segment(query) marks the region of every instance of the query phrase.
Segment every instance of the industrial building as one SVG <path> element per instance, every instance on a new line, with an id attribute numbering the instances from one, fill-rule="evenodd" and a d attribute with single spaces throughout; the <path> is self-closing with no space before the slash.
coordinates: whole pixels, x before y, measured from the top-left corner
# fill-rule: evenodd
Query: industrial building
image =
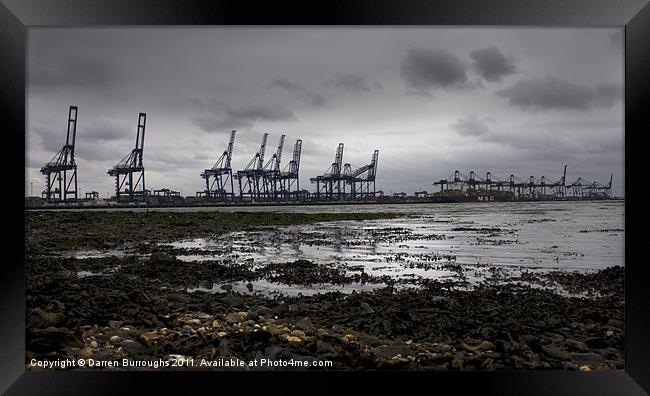
<path id="1" fill-rule="evenodd" d="M 485 194 L 492 196 L 510 197 L 519 200 L 532 200 L 577 199 L 611 197 L 613 173 L 610 177 L 608 184 L 602 184 L 596 181 L 587 181 L 580 176 L 574 183 L 566 184 L 567 165 L 565 165 L 562 176 L 556 180 L 551 180 L 543 176 L 539 177 L 531 176 L 524 181 L 512 174 L 506 179 L 499 179 L 487 171 L 485 178 L 477 177 L 474 171 L 470 171 L 469 175 L 465 175 L 456 170 L 453 176 L 433 182 L 433 186 L 439 186 L 439 191 L 431 196 L 455 196 Z"/>

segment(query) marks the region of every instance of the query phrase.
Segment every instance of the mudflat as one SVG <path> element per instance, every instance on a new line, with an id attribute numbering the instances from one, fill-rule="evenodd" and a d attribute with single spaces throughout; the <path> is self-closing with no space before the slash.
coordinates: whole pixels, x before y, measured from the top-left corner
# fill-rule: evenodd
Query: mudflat
<path id="1" fill-rule="evenodd" d="M 418 257 L 407 264 L 391 259 L 380 266 L 410 267 L 454 276 L 390 276 L 388 272 L 323 260 L 279 256 L 261 264 L 219 244 L 207 255 L 200 249 L 173 244 L 180 240 L 229 238 L 239 233 L 275 235 L 283 244 L 294 228 L 350 222 L 368 226 L 391 219 L 405 219 L 403 213 L 125 212 L 26 212 L 26 364 L 29 369 L 31 359 L 47 360 L 84 358 L 107 362 L 116 360 L 161 361 L 184 358 L 200 361 L 273 359 L 332 362 L 326 369 L 525 369 L 608 370 L 624 368 L 624 269 L 618 265 L 592 271 L 530 270 L 505 271 L 500 267 L 483 264 L 473 268 L 483 274 L 468 281 L 469 266 L 458 264 L 452 255 Z M 399 248 L 405 237 L 385 238 L 385 233 L 404 234 L 388 228 L 375 236 Z M 453 232 L 498 233 L 499 229 L 483 227 L 479 223 Z M 327 245 L 328 235 L 312 245 Z M 243 364 L 228 369 L 257 369 Z M 180 369 L 216 369 L 210 365 Z M 115 369 L 106 363 L 94 369 Z M 354 237 L 342 237 L 354 246 Z M 79 254 L 90 250 L 101 254 Z"/>

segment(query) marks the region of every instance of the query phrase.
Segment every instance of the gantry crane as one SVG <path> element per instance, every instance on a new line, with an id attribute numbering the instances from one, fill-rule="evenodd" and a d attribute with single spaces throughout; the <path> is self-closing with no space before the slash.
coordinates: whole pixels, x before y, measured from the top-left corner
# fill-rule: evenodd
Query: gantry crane
<path id="1" fill-rule="evenodd" d="M 268 133 L 265 133 L 259 150 L 244 169 L 237 172 L 239 186 L 240 196 L 241 199 L 247 198 L 253 201 L 258 201 L 264 198 L 267 194 L 263 180 L 264 169 L 264 158 L 267 140 L 268 138 Z"/>
<path id="2" fill-rule="evenodd" d="M 284 142 L 286 135 L 281 135 L 277 150 L 268 161 L 263 168 L 263 177 L 264 189 L 267 194 L 266 198 L 269 200 L 274 201 L 279 198 L 281 167 L 281 161 Z"/>
<path id="3" fill-rule="evenodd" d="M 232 130 L 227 148 L 213 166 L 212 168 L 206 169 L 201 173 L 201 177 L 205 179 L 206 189 L 202 192 L 198 192 L 197 195 L 203 195 L 207 197 L 217 198 L 220 201 L 234 200 L 234 184 L 231 164 L 232 154 L 234 146 L 236 131 Z M 227 188 L 229 183 L 230 189 Z"/>
<path id="4" fill-rule="evenodd" d="M 347 170 L 343 171 L 347 182 L 351 186 L 350 193 L 353 199 L 358 197 L 362 198 L 375 196 L 375 182 L 378 162 L 379 150 L 375 150 L 373 153 L 370 164 L 361 167 L 353 171 L 351 169 L 348 164 L 346 164 Z M 372 192 L 370 187 L 372 184 Z"/>
<path id="5" fill-rule="evenodd" d="M 344 191 L 342 189 L 342 183 L 344 188 L 345 186 L 346 178 L 341 176 L 344 144 L 339 142 L 336 152 L 335 160 L 325 173 L 315 178 L 310 178 L 310 182 L 317 184 L 316 195 L 317 199 L 322 199 L 331 200 L 335 198 L 339 200 L 343 198 Z"/>
<path id="6" fill-rule="evenodd" d="M 295 144 L 294 147 L 292 159 L 285 168 L 285 170 L 280 173 L 279 180 L 280 187 L 279 188 L 279 195 L 283 197 L 284 200 L 293 199 L 297 199 L 299 196 L 299 170 L 301 154 L 302 140 L 298 139 Z"/>
<path id="7" fill-rule="evenodd" d="M 66 141 L 65 145 L 57 153 L 46 165 L 41 168 L 41 173 L 46 176 L 46 187 L 41 196 L 49 202 L 57 201 L 66 202 L 78 199 L 77 167 L 74 156 L 75 152 L 77 117 L 78 110 L 77 106 L 70 106 L 69 110 Z M 54 185 L 58 182 L 58 186 Z"/>
<path id="8" fill-rule="evenodd" d="M 116 178 L 115 187 L 117 201 L 126 200 L 130 202 L 141 201 L 145 201 L 149 191 L 145 187 L 145 169 L 143 163 L 143 154 L 146 120 L 146 113 L 139 113 L 135 148 L 128 154 L 116 165 L 112 169 L 108 170 L 107 174 Z"/>

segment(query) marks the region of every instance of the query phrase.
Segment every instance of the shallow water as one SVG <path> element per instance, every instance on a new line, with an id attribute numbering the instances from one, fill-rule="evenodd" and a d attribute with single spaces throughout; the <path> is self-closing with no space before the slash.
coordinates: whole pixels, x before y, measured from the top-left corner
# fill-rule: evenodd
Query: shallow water
<path id="1" fill-rule="evenodd" d="M 481 264 L 581 270 L 600 269 L 615 265 L 623 265 L 624 229 L 624 206 L 622 202 L 547 202 L 543 203 L 515 203 L 448 205 L 400 205 L 400 212 L 408 215 L 396 219 L 330 222 L 278 228 L 267 231 L 237 232 L 215 239 L 199 239 L 180 241 L 170 244 L 178 248 L 196 248 L 208 251 L 232 251 L 260 262 L 274 262 L 301 259 L 319 261 L 373 264 L 399 258 L 406 262 L 434 260 L 437 256 L 441 262 L 449 261 L 442 256 L 455 256 L 454 262 L 460 264 Z M 383 211 L 387 208 L 394 209 L 396 205 L 374 205 L 375 211 Z M 364 206 L 352 208 L 356 210 L 372 208 Z"/>
<path id="2" fill-rule="evenodd" d="M 300 295 L 307 296 L 318 294 L 333 292 L 349 293 L 355 292 L 371 291 L 378 288 L 385 287 L 385 284 L 356 283 L 336 285 L 328 283 L 321 283 L 308 285 L 290 285 L 268 281 L 263 279 L 252 281 L 244 281 L 220 284 L 215 284 L 210 288 L 203 287 L 187 288 L 189 292 L 201 291 L 212 293 L 225 293 L 229 292 L 221 287 L 225 285 L 232 287 L 231 291 L 243 294 L 259 294 L 267 296 L 283 295 L 292 296 L 296 296 Z"/>
<path id="3" fill-rule="evenodd" d="M 435 279 L 460 281 L 475 284 L 488 280 L 505 282 L 507 278 L 521 275 L 522 271 L 540 273 L 556 270 L 589 272 L 616 265 L 624 265 L 624 201 L 584 201 L 580 202 L 529 202 L 507 203 L 304 206 L 278 207 L 203 208 L 203 210 L 295 212 L 397 212 L 405 215 L 394 219 L 330 222 L 272 228 L 247 232 L 234 232 L 215 239 L 202 238 L 178 241 L 168 244 L 178 250 L 177 259 L 184 261 L 221 260 L 232 258 L 259 266 L 302 259 L 322 264 L 335 265 L 348 272 L 363 271 L 372 276 L 388 276 L 397 280 Z M 364 290 L 368 285 L 331 286 L 293 287 L 268 282 L 257 285 L 256 290 L 289 294 L 334 291 Z M 186 211 L 190 208 L 173 208 L 164 210 Z M 234 285 L 243 292 L 247 289 L 242 285 Z M 216 292 L 220 285 L 215 285 L 210 291 Z"/>

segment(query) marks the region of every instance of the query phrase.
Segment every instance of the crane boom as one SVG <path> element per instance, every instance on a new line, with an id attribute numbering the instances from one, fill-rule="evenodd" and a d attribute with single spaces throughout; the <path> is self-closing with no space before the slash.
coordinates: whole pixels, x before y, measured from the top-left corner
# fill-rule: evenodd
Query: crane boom
<path id="1" fill-rule="evenodd" d="M 289 170 L 292 174 L 297 174 L 299 169 L 300 160 L 301 154 L 301 150 L 302 140 L 298 139 L 295 144 L 294 147 L 292 163 Z"/>
<path id="2" fill-rule="evenodd" d="M 368 179 L 374 181 L 376 176 L 378 163 L 379 150 L 374 150 L 371 162 L 371 167 L 369 172 Z"/>
<path id="3" fill-rule="evenodd" d="M 225 168 L 230 169 L 231 167 L 231 161 L 235 138 L 236 130 L 232 130 L 231 133 L 229 142 L 228 147 L 226 153 L 226 161 Z"/>
<path id="4" fill-rule="evenodd" d="M 266 146 L 267 143 L 268 133 L 265 133 L 263 136 L 262 142 L 259 153 L 258 162 L 258 169 L 263 169 L 263 164 Z"/>
<path id="5" fill-rule="evenodd" d="M 333 165 L 332 174 L 336 176 L 340 176 L 343 154 L 344 145 L 343 143 L 339 143 L 336 153 L 335 161 Z"/>
<path id="6" fill-rule="evenodd" d="M 73 160 L 74 163 L 74 153 L 76 137 L 76 130 L 77 120 L 78 106 L 70 106 L 69 110 L 68 127 L 66 141 L 66 146 L 70 146 L 70 153 Z M 70 135 L 72 131 L 72 140 L 70 143 Z"/>
<path id="7" fill-rule="evenodd" d="M 282 134 L 280 140 L 279 145 L 276 153 L 275 164 L 275 169 L 279 171 L 280 169 L 282 152 L 285 138 L 286 135 Z"/>
<path id="8" fill-rule="evenodd" d="M 145 133 L 146 117 L 146 113 L 139 113 L 138 122 L 138 128 L 136 138 L 137 161 L 138 167 L 142 167 L 143 153 Z"/>

